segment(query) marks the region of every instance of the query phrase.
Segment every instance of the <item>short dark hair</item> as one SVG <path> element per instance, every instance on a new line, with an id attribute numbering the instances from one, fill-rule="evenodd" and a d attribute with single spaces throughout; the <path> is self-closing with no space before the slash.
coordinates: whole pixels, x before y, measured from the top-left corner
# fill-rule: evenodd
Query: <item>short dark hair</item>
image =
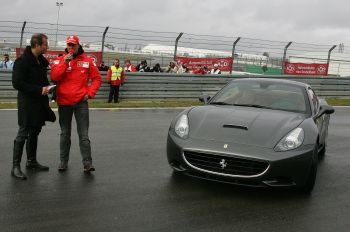
<path id="1" fill-rule="evenodd" d="M 31 48 L 35 48 L 37 46 L 35 45 L 41 46 L 43 43 L 43 38 L 48 39 L 48 38 L 45 34 L 39 33 L 35 33 L 37 34 L 33 34 L 31 38 L 30 43 Z"/>

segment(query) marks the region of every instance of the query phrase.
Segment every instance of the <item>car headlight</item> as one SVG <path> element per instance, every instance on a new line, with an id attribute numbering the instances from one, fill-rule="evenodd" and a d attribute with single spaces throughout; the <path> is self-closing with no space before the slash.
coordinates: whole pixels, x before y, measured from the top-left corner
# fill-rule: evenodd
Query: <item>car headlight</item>
<path id="1" fill-rule="evenodd" d="M 283 137 L 275 147 L 275 151 L 286 151 L 298 148 L 303 142 L 304 138 L 304 130 L 301 128 L 296 128 L 290 132 L 284 137 Z"/>
<path id="2" fill-rule="evenodd" d="M 181 138 L 186 139 L 188 136 L 189 130 L 188 119 L 187 115 L 182 115 L 177 121 L 175 125 L 175 133 Z"/>

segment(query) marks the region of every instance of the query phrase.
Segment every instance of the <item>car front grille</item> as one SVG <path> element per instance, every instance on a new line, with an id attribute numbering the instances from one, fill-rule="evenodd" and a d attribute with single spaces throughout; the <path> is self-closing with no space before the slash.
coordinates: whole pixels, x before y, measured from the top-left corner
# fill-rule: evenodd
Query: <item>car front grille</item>
<path id="1" fill-rule="evenodd" d="M 212 154 L 190 151 L 184 151 L 184 157 L 187 162 L 192 166 L 197 169 L 214 173 L 227 175 L 240 176 L 247 177 L 260 175 L 266 171 L 269 165 L 267 162 L 261 161 L 252 160 L 243 158 L 239 158 L 231 156 L 225 156 L 216 154 Z"/>

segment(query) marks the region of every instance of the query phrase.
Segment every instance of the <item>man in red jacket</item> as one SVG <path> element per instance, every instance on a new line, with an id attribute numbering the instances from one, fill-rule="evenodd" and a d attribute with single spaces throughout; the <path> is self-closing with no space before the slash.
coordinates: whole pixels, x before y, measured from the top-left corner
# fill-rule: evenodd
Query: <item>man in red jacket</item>
<path id="1" fill-rule="evenodd" d="M 107 73 L 107 83 L 111 84 L 110 85 L 110 90 L 109 94 L 108 103 L 111 103 L 112 101 L 113 95 L 114 97 L 114 103 L 117 103 L 118 101 L 119 95 L 119 91 L 120 85 L 123 85 L 125 77 L 124 76 L 124 71 L 122 67 L 120 67 L 119 63 L 119 59 L 115 59 L 114 65 L 110 67 Z"/>
<path id="2" fill-rule="evenodd" d="M 65 50 L 66 54 L 58 58 L 58 60 L 54 61 L 51 68 L 51 80 L 57 83 L 56 89 L 60 128 L 61 128 L 60 141 L 60 163 L 58 169 L 59 171 L 63 171 L 67 170 L 71 143 L 71 127 L 72 117 L 74 113 L 76 121 L 79 138 L 79 144 L 81 153 L 83 160 L 84 172 L 90 172 L 95 170 L 92 164 L 90 140 L 88 135 L 89 123 L 89 116 L 88 99 L 94 98 L 94 97 L 102 82 L 102 79 L 97 67 L 93 60 L 86 56 L 77 36 L 68 36 L 66 41 L 67 47 Z M 91 84 L 89 86 L 89 80 L 91 80 Z"/>
<path id="3" fill-rule="evenodd" d="M 125 60 L 125 65 L 124 72 L 137 72 L 135 65 L 131 64 L 130 60 Z"/>

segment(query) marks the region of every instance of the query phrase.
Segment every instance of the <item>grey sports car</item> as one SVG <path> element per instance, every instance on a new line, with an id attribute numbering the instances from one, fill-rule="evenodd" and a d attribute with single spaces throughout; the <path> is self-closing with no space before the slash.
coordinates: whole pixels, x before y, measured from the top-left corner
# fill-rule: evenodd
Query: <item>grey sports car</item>
<path id="1" fill-rule="evenodd" d="M 307 193 L 311 192 L 314 186 L 316 177 L 318 160 L 326 151 L 328 128 L 330 116 L 334 111 L 333 107 L 329 106 L 325 100 L 318 98 L 313 90 L 309 85 L 298 82 L 278 79 L 256 78 L 246 78 L 233 80 L 212 97 L 204 96 L 200 98 L 205 104 L 187 109 L 177 115 L 170 125 L 167 141 L 167 157 L 170 165 L 176 173 L 180 172 L 187 175 L 218 181 L 250 186 L 263 187 L 290 187 L 294 186 Z"/>

